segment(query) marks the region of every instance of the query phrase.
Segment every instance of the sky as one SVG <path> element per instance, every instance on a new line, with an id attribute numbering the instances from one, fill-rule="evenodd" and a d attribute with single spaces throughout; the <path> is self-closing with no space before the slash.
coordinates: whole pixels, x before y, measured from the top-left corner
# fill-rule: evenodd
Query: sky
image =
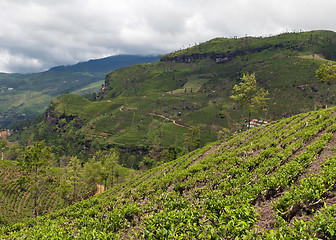
<path id="1" fill-rule="evenodd" d="M 335 19 L 336 1 L 330 0 L 219 0 L 0 0 L 0 72 L 27 73 L 43 71 L 55 66 L 74 64 L 78 62 L 120 54 L 136 54 L 147 55 L 168 53 L 219 37 L 267 36 L 294 31 L 329 30 L 336 31 L 336 23 Z"/>

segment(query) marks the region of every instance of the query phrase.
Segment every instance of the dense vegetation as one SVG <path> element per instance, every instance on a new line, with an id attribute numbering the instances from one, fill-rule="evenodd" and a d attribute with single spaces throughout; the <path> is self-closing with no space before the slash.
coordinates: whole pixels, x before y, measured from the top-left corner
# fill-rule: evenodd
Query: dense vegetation
<path id="1" fill-rule="evenodd" d="M 56 67 L 44 72 L 31 74 L 12 74 L 0 73 L 0 110 L 1 114 L 0 123 L 2 128 L 7 126 L 20 119 L 30 119 L 44 112 L 51 100 L 64 93 L 73 92 L 79 94 L 98 92 L 102 85 L 107 72 L 121 67 L 140 63 L 157 61 L 159 57 L 155 56 L 120 55 L 96 60 L 92 60 L 87 62 L 83 62 L 70 66 L 62 66 Z"/>
<path id="2" fill-rule="evenodd" d="M 335 108 L 328 109 L 301 114 L 246 131 L 221 141 L 215 142 L 163 165 L 145 172 L 141 175 L 112 188 L 102 194 L 51 214 L 17 224 L 4 226 L 0 230 L 2 238 L 55 238 L 70 239 L 76 237 L 82 239 L 94 238 L 101 239 L 111 238 L 116 239 L 140 238 L 149 239 L 224 239 L 245 238 L 286 239 L 290 238 L 301 239 L 335 239 L 335 172 L 336 168 L 335 143 L 336 119 Z"/>
<path id="3" fill-rule="evenodd" d="M 133 162 L 127 166 L 137 166 L 145 154 L 151 152 L 151 158 L 157 161 L 164 159 L 169 161 L 182 153 L 191 127 L 199 127 L 200 146 L 205 146 L 206 142 L 216 141 L 222 137 L 224 132 L 231 134 L 247 127 L 248 107 L 241 107 L 231 98 L 233 86 L 240 83 L 242 74 L 254 72 L 258 86 L 269 92 L 268 111 L 251 115 L 254 119 L 273 120 L 288 116 L 321 108 L 326 105 L 331 106 L 335 101 L 335 84 L 328 85 L 315 78 L 315 72 L 321 64 L 334 58 L 336 33 L 327 31 L 315 31 L 304 33 L 290 33 L 264 38 L 216 39 L 181 51 L 163 56 L 159 62 L 124 67 L 109 73 L 96 101 L 89 101 L 79 96 L 71 94 L 63 95 L 52 102 L 42 122 L 31 135 L 37 140 L 49 139 L 50 144 L 68 146 L 65 150 L 88 157 L 89 153 L 83 149 L 93 151 L 112 148 L 120 148 L 129 154 L 125 162 Z M 75 138 L 76 143 L 74 147 L 70 146 Z M 59 155 L 69 153 L 62 153 L 59 148 Z M 65 138 L 59 138 L 60 134 Z"/>
<path id="4" fill-rule="evenodd" d="M 74 203 L 87 198 L 108 188 L 124 181 L 128 178 L 135 175 L 135 171 L 123 167 L 118 164 L 119 158 L 119 152 L 99 152 L 92 157 L 85 165 L 76 157 L 63 157 L 58 159 L 50 152 L 50 148 L 45 146 L 44 142 L 38 142 L 23 148 L 16 143 L 10 143 L 7 147 L 3 147 L 4 157 L 0 162 L 0 225 L 18 222 L 26 218 L 31 218 L 61 209 Z M 6 142 L 1 139 L 1 143 Z"/>

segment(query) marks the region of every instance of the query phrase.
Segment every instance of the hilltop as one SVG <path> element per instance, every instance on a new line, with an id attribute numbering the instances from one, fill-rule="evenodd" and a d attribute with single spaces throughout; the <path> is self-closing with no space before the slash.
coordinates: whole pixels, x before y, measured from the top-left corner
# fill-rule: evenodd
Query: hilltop
<path id="1" fill-rule="evenodd" d="M 304 113 L 270 123 L 232 136 L 224 140 L 215 142 L 148 171 L 101 194 L 54 213 L 13 225 L 0 227 L 0 238 L 16 239 L 29 236 L 29 238 L 67 239 L 76 238 L 94 239 L 195 239 L 286 239 L 290 238 L 301 239 L 335 239 L 335 204 L 336 140 L 335 136 L 336 126 L 335 107 L 312 112 Z"/>
<path id="2" fill-rule="evenodd" d="M 62 94 L 71 92 L 84 95 L 83 94 L 98 92 L 102 85 L 107 72 L 125 66 L 141 63 L 157 61 L 160 57 L 156 56 L 124 55 L 119 55 L 101 59 L 91 60 L 87 62 L 83 62 L 73 65 L 55 67 L 45 72 L 28 74 L 12 74 L 0 73 L 0 123 L 2 127 L 6 127 L 18 120 L 23 119 L 30 119 L 43 113 L 49 105 L 51 100 Z"/>
<path id="3" fill-rule="evenodd" d="M 122 67 L 107 74 L 105 81 L 96 101 L 89 101 L 77 95 L 65 94 L 54 100 L 49 107 L 43 120 L 35 131 L 35 139 L 48 139 L 51 143 L 60 135 L 73 139 L 80 139 L 76 143 L 79 152 L 83 149 L 104 149 L 114 147 L 123 148 L 128 152 L 144 154 L 151 152 L 153 158 L 170 160 L 178 155 L 183 149 L 187 134 L 195 127 L 200 129 L 200 146 L 222 138 L 223 129 L 231 133 L 246 129 L 246 110 L 238 105 L 230 98 L 233 86 L 239 82 L 242 74 L 252 72 L 256 74 L 258 85 L 269 91 L 270 95 L 269 108 L 267 112 L 255 114 L 253 118 L 270 121 L 332 105 L 335 101 L 335 85 L 328 86 L 315 78 L 315 70 L 324 62 L 336 60 L 336 33 L 329 31 L 315 31 L 301 33 L 287 33 L 265 38 L 248 37 L 235 39 L 217 38 L 190 48 L 163 56 L 158 62 Z M 326 99 L 328 90 L 331 94 Z"/>

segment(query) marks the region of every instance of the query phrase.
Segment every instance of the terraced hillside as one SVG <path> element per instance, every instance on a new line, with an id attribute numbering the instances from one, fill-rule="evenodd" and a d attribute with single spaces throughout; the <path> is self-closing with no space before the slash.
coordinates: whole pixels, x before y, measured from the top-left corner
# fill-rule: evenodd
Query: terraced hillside
<path id="1" fill-rule="evenodd" d="M 29 183 L 28 183 L 23 187 L 20 183 L 20 177 L 23 175 L 18 171 L 18 167 L 15 163 L 4 161 L 0 166 L 0 225 L 19 222 L 26 218 L 30 218 L 34 217 L 34 194 Z M 44 185 L 38 196 L 37 203 L 37 210 L 39 215 L 49 213 L 63 208 L 69 204 L 62 198 L 59 189 L 59 181 L 54 177 L 47 177 Z M 83 182 L 79 182 L 77 187 L 78 197 L 79 200 L 90 194 L 91 189 Z"/>
<path id="2" fill-rule="evenodd" d="M 242 129 L 246 124 L 247 114 L 246 109 L 238 105 L 230 98 L 233 86 L 239 82 L 241 74 L 255 72 L 258 85 L 269 91 L 268 111 L 255 114 L 253 118 L 265 120 L 274 120 L 300 113 L 319 109 L 326 105 L 331 106 L 335 103 L 336 84 L 327 85 L 315 78 L 315 72 L 322 63 L 336 59 L 336 33 L 328 31 L 315 31 L 302 33 L 289 33 L 267 38 L 214 39 L 193 47 L 163 56 L 159 62 L 124 67 L 109 73 L 99 95 L 99 100 L 90 102 L 75 95 L 64 95 L 53 101 L 45 116 L 45 120 L 38 127 L 37 139 L 55 139 L 61 134 L 71 137 L 75 134 L 77 139 L 82 139 L 80 143 L 81 149 L 106 148 L 113 146 L 132 148 L 142 152 L 155 148 L 181 147 L 189 127 L 200 127 L 201 146 L 221 138 L 219 133 L 224 127 L 233 133 Z"/>
<path id="3" fill-rule="evenodd" d="M 23 238 L 36 239 L 40 238 L 51 239 L 175 239 L 335 239 L 336 195 L 336 107 L 327 109 L 300 114 L 240 133 L 222 141 L 215 142 L 168 163 L 164 164 L 92 198 L 51 214 L 17 224 L 0 227 L 0 238 L 18 239 Z"/>

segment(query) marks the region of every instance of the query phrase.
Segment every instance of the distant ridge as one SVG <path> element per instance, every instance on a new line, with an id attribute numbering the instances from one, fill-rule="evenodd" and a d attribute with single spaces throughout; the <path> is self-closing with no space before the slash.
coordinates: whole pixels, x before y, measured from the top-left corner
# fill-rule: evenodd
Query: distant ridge
<path id="1" fill-rule="evenodd" d="M 75 93 L 82 94 L 98 92 L 106 76 L 109 72 L 117 69 L 123 67 L 136 64 L 155 62 L 159 60 L 161 56 L 125 55 L 109 56 L 102 59 L 96 59 L 78 63 L 74 65 L 64 66 L 58 66 L 44 72 L 27 74 L 12 74 L 0 73 L 0 114 L 3 118 L 0 118 L 0 126 L 5 127 L 20 119 L 31 118 L 40 114 L 46 109 L 51 100 L 64 93 Z M 12 88 L 12 92 L 7 90 Z"/>
<path id="2" fill-rule="evenodd" d="M 107 73 L 111 71 L 125 66 L 137 64 L 142 63 L 155 62 L 161 59 L 161 55 L 130 55 L 124 54 L 126 55 L 119 55 L 111 56 L 99 59 L 94 59 L 84 62 L 80 62 L 74 65 L 58 66 L 52 68 L 48 71 L 56 71 L 77 72 L 103 72 Z"/>

